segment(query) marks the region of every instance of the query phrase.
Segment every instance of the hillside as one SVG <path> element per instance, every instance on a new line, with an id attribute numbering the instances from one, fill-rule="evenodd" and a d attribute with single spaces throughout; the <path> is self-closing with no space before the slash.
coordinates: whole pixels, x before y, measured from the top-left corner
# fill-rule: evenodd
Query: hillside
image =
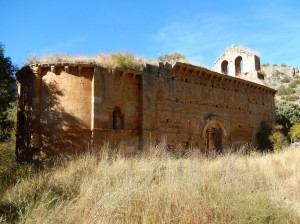
<path id="1" fill-rule="evenodd" d="M 265 81 L 266 85 L 277 90 L 278 91 L 275 98 L 278 101 L 289 101 L 296 104 L 300 105 L 300 73 L 299 68 L 295 67 L 287 66 L 285 64 L 279 65 L 281 66 L 275 65 L 271 66 L 268 64 L 264 64 L 261 68 L 261 72 L 266 75 L 265 76 Z"/>

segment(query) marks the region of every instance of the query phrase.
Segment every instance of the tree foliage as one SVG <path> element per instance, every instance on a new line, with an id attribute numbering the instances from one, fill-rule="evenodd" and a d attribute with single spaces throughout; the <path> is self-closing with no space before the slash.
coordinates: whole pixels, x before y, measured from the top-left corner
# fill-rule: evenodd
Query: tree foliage
<path id="1" fill-rule="evenodd" d="M 276 123 L 283 126 L 282 131 L 287 137 L 287 135 L 288 133 L 293 124 L 300 123 L 300 106 L 298 105 L 287 102 L 280 102 L 276 104 Z"/>
<path id="2" fill-rule="evenodd" d="M 14 126 L 14 122 L 10 119 L 9 120 L 8 113 L 10 109 L 11 109 L 13 105 L 12 104 L 16 99 L 16 92 L 15 83 L 14 72 L 16 68 L 12 63 L 10 58 L 9 57 L 5 57 L 4 52 L 4 46 L 1 42 L 0 45 L 0 141 L 4 141 L 10 138 L 11 131 Z"/>

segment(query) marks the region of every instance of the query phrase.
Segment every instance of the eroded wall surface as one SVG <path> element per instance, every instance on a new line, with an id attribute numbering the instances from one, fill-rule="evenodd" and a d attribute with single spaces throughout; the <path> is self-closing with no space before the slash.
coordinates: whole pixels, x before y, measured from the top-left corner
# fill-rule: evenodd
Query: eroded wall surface
<path id="1" fill-rule="evenodd" d="M 17 153 L 21 156 L 25 150 L 27 157 L 38 157 L 42 159 L 54 154 L 73 154 L 79 152 L 90 144 L 91 140 L 92 96 L 91 97 L 93 71 L 93 67 L 65 66 L 59 65 L 57 66 L 34 66 L 20 71 L 18 80 L 20 88 L 19 95 L 19 106 L 17 136 L 18 136 L 17 145 Z"/>
<path id="2" fill-rule="evenodd" d="M 204 68 L 189 65 L 182 63 L 176 63 L 173 67 L 168 64 L 158 66 L 148 65 L 144 68 L 143 73 L 131 71 L 118 70 L 112 71 L 93 65 L 47 65 L 22 68 L 18 75 L 19 89 L 19 106 L 17 136 L 17 155 L 22 160 L 30 160 L 34 158 L 43 159 L 53 155 L 66 155 L 80 153 L 92 147 L 97 149 L 106 144 L 112 149 L 118 149 L 128 155 L 142 149 L 147 150 L 152 146 L 163 143 L 169 149 L 182 153 L 190 149 L 205 151 L 220 151 L 226 147 L 248 143 L 256 144 L 256 135 L 263 121 L 270 125 L 274 124 L 274 90 L 251 82 L 213 72 Z"/>
<path id="3" fill-rule="evenodd" d="M 124 150 L 128 153 L 132 153 L 140 147 L 139 143 L 140 139 L 141 119 L 142 113 L 141 115 L 140 82 L 141 78 L 140 75 L 132 72 L 120 71 L 109 72 L 106 70 L 99 68 L 95 72 L 94 78 L 93 97 L 94 105 L 93 144 L 97 146 L 100 146 L 106 143 L 110 145 L 110 147 L 117 148 Z"/>
<path id="4" fill-rule="evenodd" d="M 90 144 L 91 133 L 92 103 L 92 89 L 93 67 L 87 67 L 69 66 L 66 68 L 62 66 L 56 66 L 52 72 L 50 67 L 42 68 L 41 77 L 42 75 L 41 92 L 41 101 L 40 105 L 41 111 L 40 122 L 41 144 L 40 148 L 44 151 L 49 151 L 51 148 L 51 153 L 58 151 L 61 153 L 66 153 L 70 151 L 79 151 Z"/>
<path id="5" fill-rule="evenodd" d="M 254 85 L 252 86 L 247 82 L 230 77 L 228 78 L 222 75 L 203 69 L 197 70 L 180 68 L 176 69 L 166 68 L 160 68 L 148 65 L 143 74 L 143 111 L 144 115 L 143 120 L 143 137 L 147 148 L 152 144 L 156 144 L 164 139 L 168 142 L 168 147 L 175 150 L 180 149 L 199 148 L 204 152 L 207 148 L 207 135 L 205 127 L 210 118 L 217 117 L 220 121 L 225 130 L 222 136 L 223 147 L 248 143 L 256 144 L 256 140 L 255 136 L 259 129 L 262 121 L 272 125 L 274 121 L 274 104 L 273 93 L 269 92 L 265 92 Z"/>
<path id="6" fill-rule="evenodd" d="M 112 72 L 93 65 L 78 65 L 47 65 L 27 67 L 19 72 L 19 105 L 20 111 L 18 116 L 17 145 L 17 153 L 21 160 L 31 160 L 33 157 L 43 159 L 53 155 L 65 155 L 78 154 L 93 147 L 96 148 L 108 143 L 110 148 L 117 148 L 122 150 L 126 153 L 132 153 L 141 148 L 141 112 L 140 75 L 132 72 L 116 71 Z"/>

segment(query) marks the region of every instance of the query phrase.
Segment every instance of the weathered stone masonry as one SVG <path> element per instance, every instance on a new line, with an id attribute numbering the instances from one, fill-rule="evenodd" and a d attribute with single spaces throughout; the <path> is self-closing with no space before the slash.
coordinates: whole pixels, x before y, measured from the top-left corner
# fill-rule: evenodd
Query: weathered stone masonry
<path id="1" fill-rule="evenodd" d="M 233 45 L 227 48 L 216 61 L 212 67 L 214 71 L 227 75 L 236 77 L 261 84 L 263 84 L 264 76 L 260 71 L 260 59 L 257 53 L 250 49 L 243 47 Z"/>
<path id="2" fill-rule="evenodd" d="M 187 147 L 195 147 L 204 150 L 211 150 L 218 148 L 208 143 L 212 140 L 215 131 L 220 132 L 223 146 L 237 145 L 247 143 L 256 143 L 256 136 L 262 121 L 273 124 L 274 120 L 274 95 L 275 91 L 266 87 L 236 78 L 226 76 L 198 67 L 182 63 L 177 63 L 171 68 L 165 68 L 153 66 L 148 66 L 143 73 L 143 87 L 148 90 L 142 92 L 146 94 L 143 98 L 144 105 L 143 109 L 144 117 L 143 121 L 144 133 L 143 139 L 148 139 L 152 138 L 160 142 L 164 137 L 173 148 L 179 145 Z"/>
<path id="3" fill-rule="evenodd" d="M 145 150 L 165 140 L 170 150 L 195 149 L 203 151 L 221 151 L 229 146 L 247 143 L 256 144 L 256 136 L 262 121 L 272 125 L 274 121 L 274 89 L 238 78 L 224 75 L 204 68 L 184 63 L 177 62 L 173 66 L 169 64 L 146 65 L 142 72 L 127 70 L 117 70 L 111 71 L 93 64 L 78 64 L 66 63 L 38 64 L 27 66 L 18 72 L 19 96 L 19 105 L 16 154 L 20 160 L 43 159 L 53 155 L 79 153 L 91 147 L 100 146 L 107 142 L 113 147 L 122 147 L 126 153 L 130 154 L 140 150 Z"/>

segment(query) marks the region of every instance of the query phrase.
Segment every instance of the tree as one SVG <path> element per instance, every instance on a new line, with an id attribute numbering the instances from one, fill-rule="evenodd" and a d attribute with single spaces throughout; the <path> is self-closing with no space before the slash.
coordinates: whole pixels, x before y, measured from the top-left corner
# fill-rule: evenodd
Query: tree
<path id="1" fill-rule="evenodd" d="M 287 137 L 289 131 L 293 124 L 300 123 L 300 106 L 298 105 L 286 102 L 280 102 L 276 104 L 276 123 L 283 126 L 282 131 Z"/>
<path id="2" fill-rule="evenodd" d="M 0 45 L 0 142 L 2 142 L 10 138 L 10 133 L 14 126 L 14 122 L 13 121 L 9 119 L 8 114 L 9 110 L 13 107 L 13 103 L 16 99 L 16 93 L 14 73 L 16 69 L 16 68 L 12 63 L 10 58 L 4 56 L 4 46 L 1 42 Z"/>

